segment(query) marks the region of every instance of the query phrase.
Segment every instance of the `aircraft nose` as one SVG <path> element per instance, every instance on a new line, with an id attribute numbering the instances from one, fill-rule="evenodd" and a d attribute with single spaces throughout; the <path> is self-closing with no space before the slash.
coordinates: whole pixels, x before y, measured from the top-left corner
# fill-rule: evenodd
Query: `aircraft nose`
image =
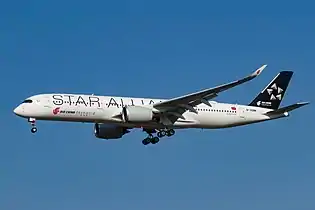
<path id="1" fill-rule="evenodd" d="M 16 114 L 16 115 L 21 116 L 23 112 L 22 108 L 19 106 L 17 107 L 12 111 Z"/>

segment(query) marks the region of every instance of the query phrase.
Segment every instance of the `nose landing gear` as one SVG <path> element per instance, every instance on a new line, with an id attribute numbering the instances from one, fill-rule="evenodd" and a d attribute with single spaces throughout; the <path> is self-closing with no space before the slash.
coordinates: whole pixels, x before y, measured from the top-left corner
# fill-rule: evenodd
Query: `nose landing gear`
<path id="1" fill-rule="evenodd" d="M 28 122 L 30 122 L 32 127 L 31 130 L 32 133 L 36 133 L 37 131 L 36 123 L 36 119 L 34 118 L 30 118 L 29 117 Z"/>
<path id="2" fill-rule="evenodd" d="M 37 131 L 37 129 L 38 128 L 35 127 L 31 128 L 31 132 L 34 133 L 38 132 Z"/>

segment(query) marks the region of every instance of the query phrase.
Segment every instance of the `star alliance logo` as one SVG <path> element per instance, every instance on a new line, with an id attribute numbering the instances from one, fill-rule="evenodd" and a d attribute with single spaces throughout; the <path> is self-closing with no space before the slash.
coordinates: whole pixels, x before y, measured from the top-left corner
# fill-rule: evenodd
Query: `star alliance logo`
<path id="1" fill-rule="evenodd" d="M 281 100 L 282 98 L 282 94 L 281 94 L 283 91 L 284 90 L 280 88 L 280 86 L 279 88 L 275 82 L 271 87 L 272 88 L 268 88 L 267 91 L 270 96 L 270 100 Z"/>

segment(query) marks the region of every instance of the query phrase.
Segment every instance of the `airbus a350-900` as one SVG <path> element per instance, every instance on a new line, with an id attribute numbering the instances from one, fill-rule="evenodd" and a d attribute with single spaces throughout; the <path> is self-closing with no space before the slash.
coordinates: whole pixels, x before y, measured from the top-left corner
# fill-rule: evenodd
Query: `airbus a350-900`
<path id="1" fill-rule="evenodd" d="M 97 138 L 108 139 L 117 139 L 121 138 L 135 128 L 139 128 L 148 133 L 148 137 L 141 142 L 145 145 L 150 144 L 156 144 L 162 137 L 174 135 L 176 129 L 200 128 L 205 129 L 213 129 L 233 127 L 281 118 L 289 116 L 289 112 L 309 103 L 307 102 L 298 103 L 280 108 L 279 107 L 294 72 L 290 71 L 282 71 L 247 105 L 242 105 L 226 103 L 220 103 L 213 100 L 219 93 L 249 81 L 256 77 L 265 69 L 266 65 L 264 65 L 246 77 L 232 82 L 171 99 L 132 98 L 130 97 L 102 96 L 81 94 L 67 94 L 63 93 L 41 94 L 32 96 L 26 99 L 14 109 L 14 114 L 28 119 L 32 126 L 31 131 L 33 133 L 37 132 L 36 120 L 68 121 L 75 122 L 85 122 L 94 123 L 94 133 Z"/>

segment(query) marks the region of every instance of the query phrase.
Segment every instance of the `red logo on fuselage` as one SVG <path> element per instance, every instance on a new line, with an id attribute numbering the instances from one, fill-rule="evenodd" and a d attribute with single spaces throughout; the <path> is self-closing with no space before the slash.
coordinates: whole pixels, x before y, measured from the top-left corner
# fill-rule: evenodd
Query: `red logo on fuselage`
<path id="1" fill-rule="evenodd" d="M 56 115 L 60 112 L 60 108 L 59 107 L 54 109 L 52 110 L 54 111 L 52 111 L 54 115 Z"/>

